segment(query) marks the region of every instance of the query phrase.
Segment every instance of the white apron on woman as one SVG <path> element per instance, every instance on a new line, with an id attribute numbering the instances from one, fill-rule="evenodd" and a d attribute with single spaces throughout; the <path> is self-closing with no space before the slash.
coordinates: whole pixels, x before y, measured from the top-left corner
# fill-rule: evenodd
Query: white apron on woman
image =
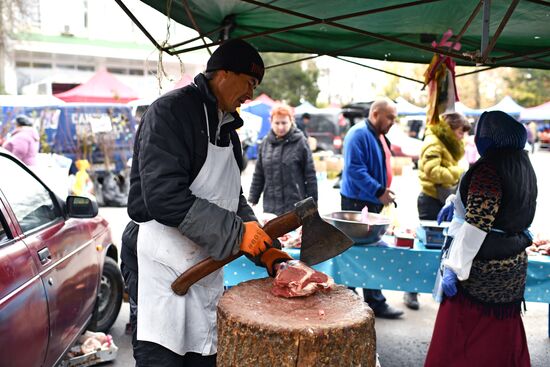
<path id="1" fill-rule="evenodd" d="M 180 355 L 193 352 L 205 355 L 211 355 L 217 352 L 216 308 L 223 291 L 223 269 L 216 271 L 193 285 L 185 296 L 177 296 L 171 289 L 171 284 L 181 273 L 209 256 L 204 249 L 179 232 L 178 228 L 166 226 L 153 220 L 140 224 L 137 245 L 139 274 L 138 287 L 137 340 L 157 343 Z M 237 212 L 241 186 L 240 171 L 234 157 L 232 145 L 221 147 L 211 144 L 209 139 L 208 150 L 206 160 L 199 173 L 189 188 L 195 196 L 205 199 L 225 209 Z M 204 105 L 208 132 L 208 116 Z"/>

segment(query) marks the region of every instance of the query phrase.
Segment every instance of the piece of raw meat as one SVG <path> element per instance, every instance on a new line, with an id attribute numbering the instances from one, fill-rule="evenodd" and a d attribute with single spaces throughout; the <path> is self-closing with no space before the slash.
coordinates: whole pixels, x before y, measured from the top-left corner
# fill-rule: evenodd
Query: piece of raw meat
<path id="1" fill-rule="evenodd" d="M 287 298 L 309 296 L 320 290 L 327 291 L 331 289 L 334 285 L 334 280 L 329 276 L 321 272 L 315 270 L 298 260 L 291 260 L 281 264 L 276 276 L 273 281 L 273 286 L 271 291 L 274 295 Z"/>

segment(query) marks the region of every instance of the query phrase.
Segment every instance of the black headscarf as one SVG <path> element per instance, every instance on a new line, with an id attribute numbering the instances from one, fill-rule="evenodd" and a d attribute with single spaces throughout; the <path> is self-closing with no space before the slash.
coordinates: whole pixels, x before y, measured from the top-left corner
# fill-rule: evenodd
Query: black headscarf
<path id="1" fill-rule="evenodd" d="M 501 111 L 490 111 L 482 114 L 477 124 L 475 139 L 475 143 L 479 153 L 482 157 L 489 149 L 495 149 L 510 148 L 520 150 L 524 148 L 527 140 L 527 132 L 524 126 L 509 115 Z"/>

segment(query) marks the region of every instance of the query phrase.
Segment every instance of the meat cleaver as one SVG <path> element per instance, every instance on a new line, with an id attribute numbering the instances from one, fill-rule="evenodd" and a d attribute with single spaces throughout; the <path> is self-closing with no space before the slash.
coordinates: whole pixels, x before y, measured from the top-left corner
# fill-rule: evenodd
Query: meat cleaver
<path id="1" fill-rule="evenodd" d="M 273 240 L 302 226 L 302 238 L 300 260 L 310 266 L 320 263 L 336 256 L 343 252 L 353 245 L 353 241 L 346 235 L 335 227 L 320 218 L 315 201 L 310 197 L 295 204 L 295 209 L 269 221 L 262 228 Z M 171 285 L 172 290 L 179 295 L 185 295 L 191 285 L 244 254 L 242 251 L 221 260 L 215 260 L 209 257 L 190 268 L 180 275 Z"/>

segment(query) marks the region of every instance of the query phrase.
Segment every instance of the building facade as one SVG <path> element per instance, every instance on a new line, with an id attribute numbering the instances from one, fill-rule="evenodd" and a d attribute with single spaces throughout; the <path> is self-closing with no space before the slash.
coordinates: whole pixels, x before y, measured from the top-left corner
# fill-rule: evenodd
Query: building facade
<path id="1" fill-rule="evenodd" d="M 103 68 L 112 73 L 121 81 L 131 87 L 143 98 L 152 98 L 168 90 L 182 78 L 183 74 L 194 75 L 203 70 L 208 56 L 206 50 L 182 55 L 178 58 L 164 54 L 159 57 L 159 53 L 142 32 L 113 0 L 27 0 L 23 2 L 29 10 L 11 21 L 19 27 L 15 27 L 0 52 L 0 80 L 6 93 L 11 94 L 53 94 L 67 90 L 86 81 L 97 71 Z M 169 42 L 174 43 L 194 36 L 195 31 L 169 21 L 166 17 L 138 0 L 124 0 L 125 4 L 143 23 L 160 44 L 170 35 Z"/>

